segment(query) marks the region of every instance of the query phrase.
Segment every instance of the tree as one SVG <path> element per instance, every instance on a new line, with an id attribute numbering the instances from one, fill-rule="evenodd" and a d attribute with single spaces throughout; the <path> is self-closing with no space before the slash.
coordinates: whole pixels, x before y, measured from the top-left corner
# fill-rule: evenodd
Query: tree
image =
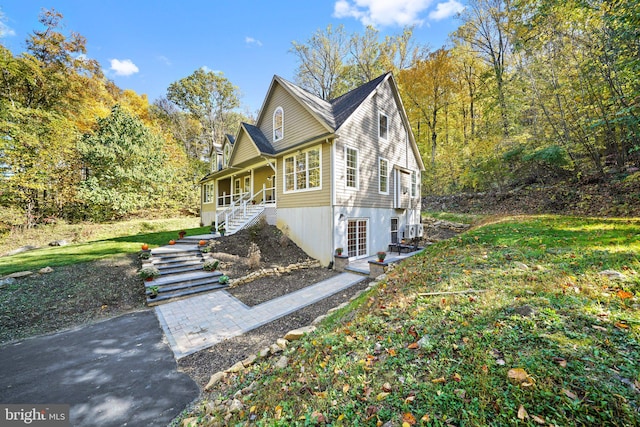
<path id="1" fill-rule="evenodd" d="M 166 193 L 166 186 L 170 180 L 170 172 L 167 168 L 165 154 L 162 140 L 145 126 L 142 121 L 123 110 L 120 106 L 116 105 L 109 116 L 98 120 L 95 133 L 85 135 L 78 147 L 85 170 L 85 178 L 80 187 L 79 196 L 84 203 L 89 218 L 100 220 L 114 218 L 139 209 L 156 206 Z"/>
<path id="2" fill-rule="evenodd" d="M 324 31 L 319 30 L 304 44 L 293 41 L 290 51 L 297 56 L 299 63 L 296 73 L 296 82 L 321 98 L 327 100 L 333 99 L 345 92 L 346 81 L 346 59 L 348 52 L 348 41 L 342 24 L 335 29 L 329 24 Z"/>
<path id="3" fill-rule="evenodd" d="M 191 75 L 171 84 L 167 91 L 167 98 L 198 120 L 202 127 L 202 145 L 198 149 L 198 154 L 202 160 L 215 158 L 216 148 L 220 147 L 226 133 L 231 133 L 231 129 L 238 124 L 230 122 L 229 117 L 233 110 L 239 106 L 239 96 L 238 89 L 221 73 L 198 69 Z"/>

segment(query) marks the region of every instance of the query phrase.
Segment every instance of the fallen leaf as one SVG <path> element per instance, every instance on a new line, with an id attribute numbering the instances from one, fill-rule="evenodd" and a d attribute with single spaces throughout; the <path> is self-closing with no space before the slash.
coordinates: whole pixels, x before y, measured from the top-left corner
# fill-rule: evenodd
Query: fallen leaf
<path id="1" fill-rule="evenodd" d="M 340 421 L 345 418 L 345 414 L 340 414 L 337 419 L 339 421 Z"/>
<path id="2" fill-rule="evenodd" d="M 396 356 L 396 350 L 392 348 L 386 350 L 389 355 L 392 356 Z"/>
<path id="3" fill-rule="evenodd" d="M 325 391 L 321 392 L 314 392 L 314 394 L 318 397 L 322 399 L 326 399 L 327 397 L 327 392 Z"/>
<path id="4" fill-rule="evenodd" d="M 571 399 L 577 399 L 577 395 L 571 391 L 567 389 L 562 389 L 562 391 L 565 395 Z"/>
<path id="5" fill-rule="evenodd" d="M 413 325 L 409 328 L 408 333 L 416 339 L 418 338 L 418 333 L 416 331 L 414 326 Z"/>
<path id="6" fill-rule="evenodd" d="M 282 414 L 282 406 L 279 405 L 275 407 L 275 413 L 274 417 L 277 421 L 278 420 L 281 418 Z"/>
<path id="7" fill-rule="evenodd" d="M 535 415 L 532 415 L 531 418 L 537 423 L 543 425 L 546 423 L 544 419 Z"/>
<path id="8" fill-rule="evenodd" d="M 382 385 L 382 390 L 385 392 L 390 392 L 392 391 L 392 387 L 390 383 L 387 382 Z"/>
<path id="9" fill-rule="evenodd" d="M 349 389 L 350 389 L 350 385 L 349 384 L 345 384 L 342 389 L 344 394 L 348 393 Z"/>
<path id="10" fill-rule="evenodd" d="M 524 369 L 520 368 L 513 368 L 508 371 L 507 376 L 508 374 L 508 378 L 520 383 L 527 381 L 529 379 L 529 375 Z"/>
<path id="11" fill-rule="evenodd" d="M 431 382 L 434 383 L 438 384 L 439 383 L 445 383 L 446 381 L 445 377 L 439 377 L 441 378 L 432 379 Z"/>
<path id="12" fill-rule="evenodd" d="M 625 323 L 621 322 L 617 322 L 613 325 L 619 329 L 628 329 L 629 327 L 629 325 Z"/>
<path id="13" fill-rule="evenodd" d="M 517 417 L 522 420 L 528 418 L 528 414 L 526 410 L 523 405 L 520 405 L 520 406 L 518 410 Z"/>
<path id="14" fill-rule="evenodd" d="M 564 368 L 565 367 L 567 366 L 567 361 L 563 358 L 558 357 L 554 357 L 553 359 L 555 363 Z"/>
<path id="15" fill-rule="evenodd" d="M 409 349 L 417 349 L 419 348 L 419 344 L 416 342 L 410 344 L 406 347 Z"/>
<path id="16" fill-rule="evenodd" d="M 320 412 L 318 411 L 314 411 L 311 416 L 312 421 L 314 421 L 317 423 L 323 424 L 326 423 L 326 419 L 324 415 Z"/>
<path id="17" fill-rule="evenodd" d="M 486 364 L 481 366 L 481 369 L 484 374 L 487 374 L 488 372 L 488 367 Z"/>
<path id="18" fill-rule="evenodd" d="M 459 382 L 463 379 L 461 377 L 458 373 L 454 373 L 452 377 L 453 380 L 457 382 Z"/>
<path id="19" fill-rule="evenodd" d="M 376 400 L 379 401 L 386 399 L 389 395 L 391 393 L 385 392 L 381 392 L 376 396 Z"/>
<path id="20" fill-rule="evenodd" d="M 623 290 L 618 290 L 617 292 L 617 296 L 621 299 L 629 299 L 633 297 L 633 294 L 630 292 Z"/>
<path id="21" fill-rule="evenodd" d="M 415 417 L 411 413 L 407 412 L 408 413 L 404 413 L 402 418 L 403 424 L 405 423 L 409 425 L 415 425 L 417 421 Z"/>
<path id="22" fill-rule="evenodd" d="M 415 400 L 415 395 L 410 395 L 406 397 L 404 401 L 406 404 L 411 403 Z"/>
<path id="23" fill-rule="evenodd" d="M 425 414 L 421 419 L 421 421 L 426 423 L 430 421 L 430 416 L 427 414 Z"/>
<path id="24" fill-rule="evenodd" d="M 607 330 L 606 328 L 598 325 L 592 325 L 592 328 L 600 331 L 606 332 Z"/>

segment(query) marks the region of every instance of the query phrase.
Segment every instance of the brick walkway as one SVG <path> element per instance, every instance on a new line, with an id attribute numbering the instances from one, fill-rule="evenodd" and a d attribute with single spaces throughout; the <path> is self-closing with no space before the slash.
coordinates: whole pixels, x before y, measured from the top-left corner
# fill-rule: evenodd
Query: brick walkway
<path id="1" fill-rule="evenodd" d="M 343 273 L 329 279 L 250 308 L 225 291 L 219 291 L 161 305 L 155 308 L 156 314 L 177 360 L 178 359 L 212 346 L 228 338 L 235 337 L 328 297 L 367 278 L 360 275 L 349 273 Z"/>

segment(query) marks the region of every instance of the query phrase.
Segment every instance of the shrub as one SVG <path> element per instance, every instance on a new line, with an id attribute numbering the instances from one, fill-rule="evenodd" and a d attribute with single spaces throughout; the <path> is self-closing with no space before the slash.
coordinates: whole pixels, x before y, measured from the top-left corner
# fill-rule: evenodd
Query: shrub
<path id="1" fill-rule="evenodd" d="M 261 252 L 259 247 L 256 243 L 252 242 L 249 248 L 249 251 L 247 256 L 248 260 L 248 264 L 249 268 L 254 269 L 259 268 L 261 261 Z"/>

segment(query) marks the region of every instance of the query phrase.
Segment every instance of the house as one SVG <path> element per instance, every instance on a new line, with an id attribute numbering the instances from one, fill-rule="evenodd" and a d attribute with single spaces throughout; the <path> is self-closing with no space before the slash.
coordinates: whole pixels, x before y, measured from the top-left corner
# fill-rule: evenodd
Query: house
<path id="1" fill-rule="evenodd" d="M 227 136 L 213 171 L 201 180 L 201 220 L 203 224 L 224 224 L 228 233 L 254 222 L 260 216 L 265 216 L 268 223 L 274 224 L 311 256 L 329 266 L 336 248 L 342 247 L 346 255 L 353 259 L 366 257 L 387 249 L 390 243 L 421 233 L 420 220 L 420 181 L 424 165 L 410 127 L 393 74 L 387 73 L 331 101 L 325 101 L 277 75 L 273 78 L 255 124 L 242 123 L 236 136 Z"/>

